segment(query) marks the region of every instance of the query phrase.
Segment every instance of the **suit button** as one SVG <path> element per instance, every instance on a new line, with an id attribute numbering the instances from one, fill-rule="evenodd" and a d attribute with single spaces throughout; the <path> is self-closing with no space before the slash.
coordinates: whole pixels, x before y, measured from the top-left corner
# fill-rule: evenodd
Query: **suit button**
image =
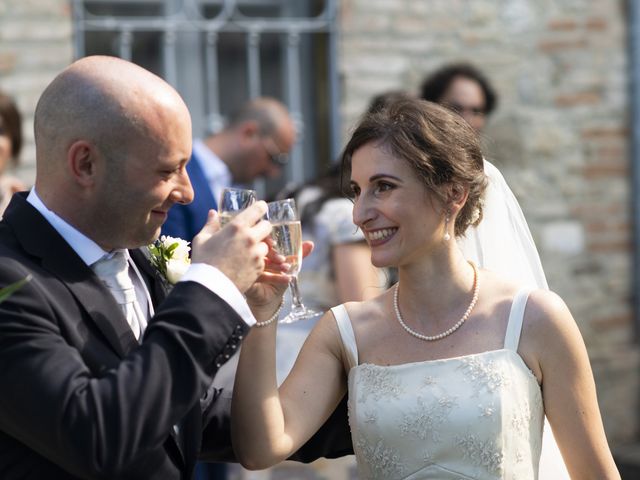
<path id="1" fill-rule="evenodd" d="M 229 354 L 225 354 L 224 357 L 225 359 L 229 359 L 230 355 L 229 357 Z"/>
<path id="2" fill-rule="evenodd" d="M 242 340 L 243 338 L 242 334 L 241 336 L 240 334 L 237 338 L 239 339 L 237 340 Z"/>
<path id="3" fill-rule="evenodd" d="M 237 347 L 237 344 L 232 344 L 231 347 L 234 351 Z"/>
<path id="4" fill-rule="evenodd" d="M 215 364 L 217 368 L 220 368 L 221 366 L 221 364 L 219 363 L 217 363 Z"/>

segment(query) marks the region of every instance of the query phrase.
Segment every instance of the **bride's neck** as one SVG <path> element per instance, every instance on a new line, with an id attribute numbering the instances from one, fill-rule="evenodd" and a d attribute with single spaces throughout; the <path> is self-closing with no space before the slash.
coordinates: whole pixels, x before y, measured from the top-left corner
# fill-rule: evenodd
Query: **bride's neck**
<path id="1" fill-rule="evenodd" d="M 472 289 L 474 273 L 472 268 L 461 254 L 445 258 L 431 258 L 423 262 L 398 268 L 399 288 L 399 294 L 402 310 L 411 316 L 418 315 L 423 318 L 436 317 L 458 306 L 460 298 L 468 293 Z"/>

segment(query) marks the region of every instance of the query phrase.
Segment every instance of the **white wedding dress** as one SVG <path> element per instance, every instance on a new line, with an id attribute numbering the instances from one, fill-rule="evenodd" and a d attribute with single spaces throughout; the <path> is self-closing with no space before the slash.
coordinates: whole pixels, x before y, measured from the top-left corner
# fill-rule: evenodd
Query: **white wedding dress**
<path id="1" fill-rule="evenodd" d="M 460 357 L 390 366 L 359 364 L 355 336 L 346 310 L 343 305 L 332 308 L 350 365 L 348 380 L 349 402 L 349 420 L 360 479 L 393 480 L 397 479 L 482 480 L 538 480 L 538 465 L 541 448 L 544 415 L 540 385 L 517 352 L 524 310 L 528 296 L 527 289 L 520 291 L 514 299 L 505 336 L 504 348 Z"/>
<path id="2" fill-rule="evenodd" d="M 519 283 L 534 288 L 548 289 L 548 284 L 540 260 L 538 252 L 519 204 L 500 172 L 494 165 L 485 160 L 484 169 L 489 181 L 484 200 L 484 217 L 477 227 L 469 229 L 464 237 L 458 238 L 458 243 L 466 258 L 475 262 L 478 266 L 506 276 Z M 540 480 L 569 480 L 569 474 L 561 455 L 548 421 L 545 420 L 539 475 Z"/>

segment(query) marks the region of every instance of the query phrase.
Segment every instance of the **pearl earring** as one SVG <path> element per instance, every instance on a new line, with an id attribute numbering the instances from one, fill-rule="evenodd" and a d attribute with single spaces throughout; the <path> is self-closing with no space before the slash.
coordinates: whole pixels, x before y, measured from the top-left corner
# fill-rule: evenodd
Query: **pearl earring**
<path id="1" fill-rule="evenodd" d="M 451 236 L 448 231 L 448 226 L 450 219 L 450 215 L 448 211 L 445 217 L 445 232 L 443 238 L 444 241 L 447 242 L 451 239 Z"/>

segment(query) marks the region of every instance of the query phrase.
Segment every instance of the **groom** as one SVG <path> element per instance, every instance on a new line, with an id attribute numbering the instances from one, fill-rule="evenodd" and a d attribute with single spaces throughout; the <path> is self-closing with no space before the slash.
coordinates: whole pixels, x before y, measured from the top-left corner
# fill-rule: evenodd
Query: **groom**
<path id="1" fill-rule="evenodd" d="M 74 63 L 55 78 L 40 97 L 35 114 L 37 173 L 34 190 L 14 196 L 0 224 L 0 287 L 30 275 L 32 280 L 0 306 L 0 478 L 74 479 L 78 478 L 178 480 L 191 478 L 197 455 L 213 459 L 229 452 L 228 413 L 218 391 L 210 387 L 217 370 L 235 350 L 254 319 L 242 295 L 263 273 L 270 225 L 261 219 L 266 206 L 260 201 L 236 218 L 235 226 L 218 231 L 214 215 L 193 241 L 192 265 L 167 296 L 163 282 L 140 248 L 155 240 L 171 206 L 191 202 L 193 193 L 185 168 L 191 152 L 191 124 L 188 110 L 176 91 L 158 77 L 130 63 L 112 57 L 87 57 Z M 312 456 L 301 456 L 306 460 L 325 454 L 325 443 L 311 443 Z"/>

